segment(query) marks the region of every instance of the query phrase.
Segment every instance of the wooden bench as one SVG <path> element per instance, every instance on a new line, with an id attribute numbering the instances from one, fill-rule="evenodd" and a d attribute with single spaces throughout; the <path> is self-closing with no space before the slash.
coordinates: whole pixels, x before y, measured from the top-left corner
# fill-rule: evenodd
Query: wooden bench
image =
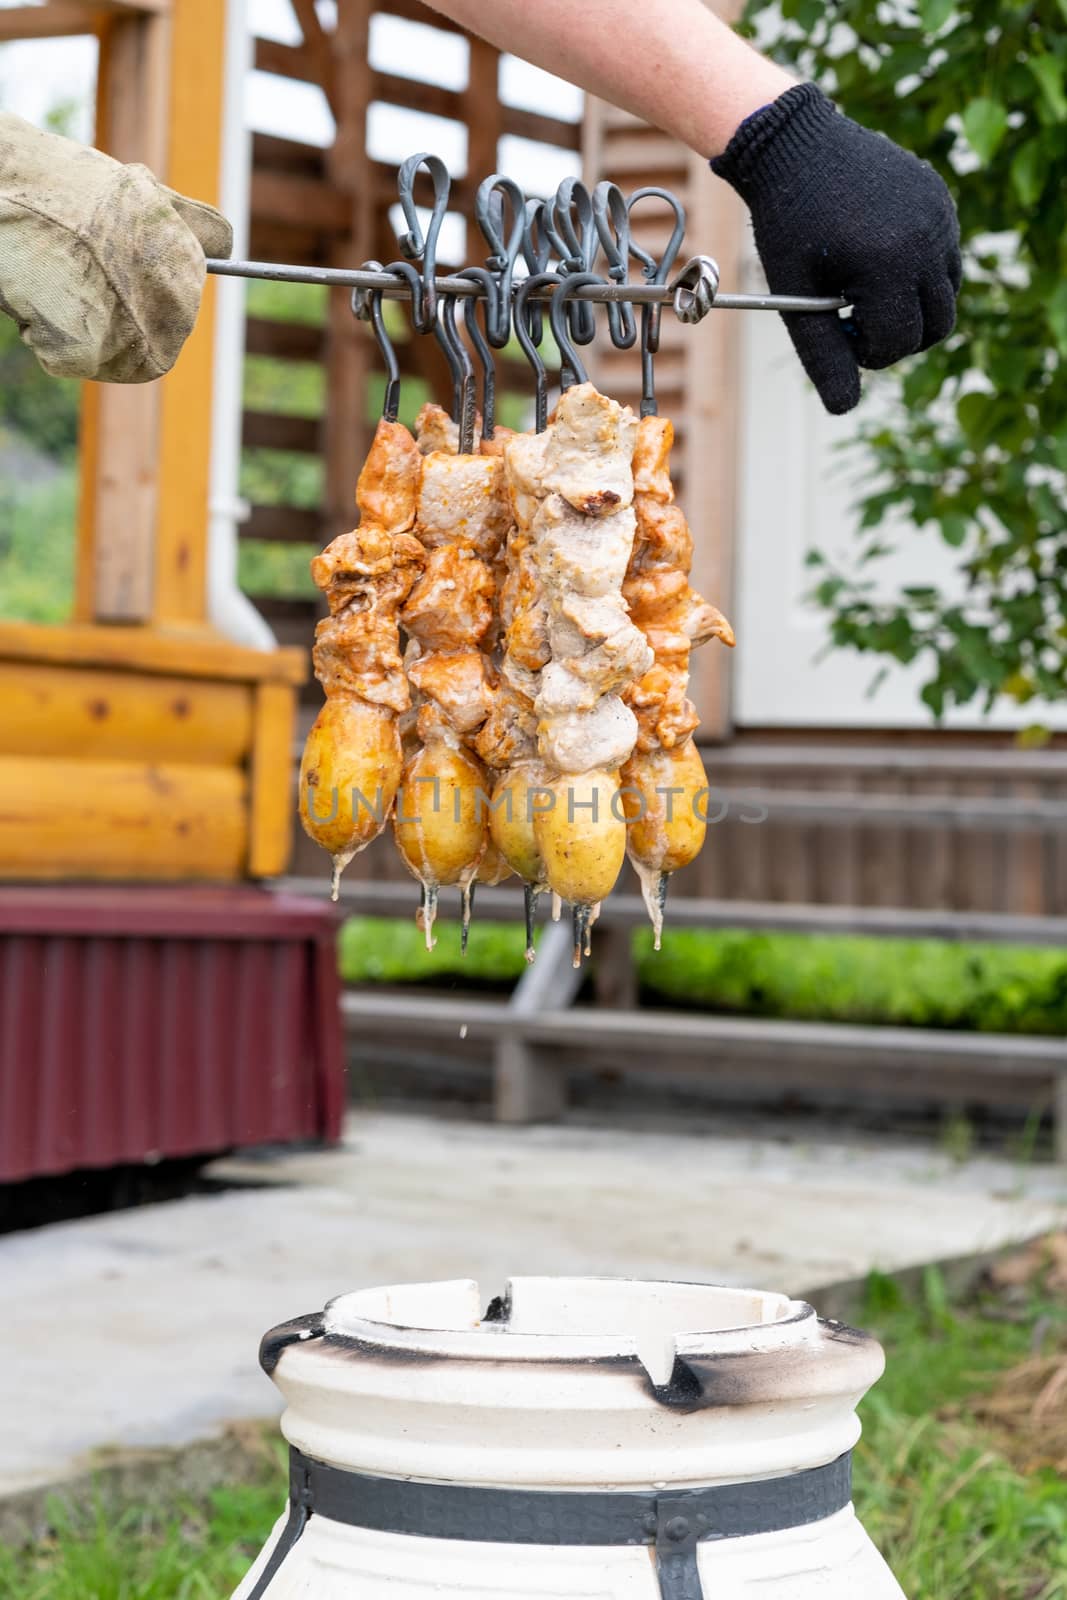
<path id="1" fill-rule="evenodd" d="M 572 967 L 570 926 L 563 922 L 545 927 L 536 962 L 523 974 L 508 1000 L 404 994 L 370 988 L 344 991 L 341 1002 L 346 1028 L 357 1036 L 452 1043 L 460 1038 L 492 1046 L 495 1114 L 500 1121 L 522 1123 L 555 1119 L 566 1109 L 568 1059 L 574 1052 L 640 1063 L 642 1071 L 699 1071 L 724 1058 L 784 1078 L 801 1070 L 806 1081 L 861 1084 L 875 1070 L 899 1093 L 940 1098 L 951 1088 L 972 1088 L 977 1098 L 998 1079 L 1019 1091 L 1035 1085 L 1051 1086 L 1057 1158 L 1067 1163 L 1067 1042 L 1064 1038 L 732 1017 L 638 1007 L 630 934 L 648 921 L 639 896 L 621 894 L 606 902 L 594 934 L 593 980 L 596 1004 L 574 1005 L 584 975 Z M 1028 945 L 1067 946 L 1067 918 L 706 900 L 681 898 L 671 904 L 670 926 L 938 939 Z M 342 884 L 342 906 L 354 915 L 409 915 L 416 897 L 412 884 L 354 882 Z M 522 892 L 502 887 L 480 892 L 478 914 L 488 920 L 518 921 L 522 915 Z M 287 884 L 303 893 L 325 893 L 325 884 L 301 878 Z"/>

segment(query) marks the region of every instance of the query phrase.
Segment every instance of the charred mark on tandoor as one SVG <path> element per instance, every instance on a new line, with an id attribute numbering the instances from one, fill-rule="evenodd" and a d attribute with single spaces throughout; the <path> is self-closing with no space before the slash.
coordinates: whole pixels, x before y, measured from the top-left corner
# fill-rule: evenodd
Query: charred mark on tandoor
<path id="1" fill-rule="evenodd" d="M 642 1368 L 644 1389 L 660 1404 L 683 1413 L 702 1409 L 752 1406 L 803 1397 L 819 1391 L 814 1374 L 832 1363 L 834 1392 L 855 1382 L 857 1388 L 868 1386 L 873 1377 L 868 1365 L 880 1348 L 874 1337 L 840 1323 L 820 1320 L 818 1340 L 773 1351 L 757 1348 L 746 1350 L 676 1357 L 669 1382 L 657 1386 Z M 851 1361 L 857 1369 L 854 1381 L 846 1373 Z"/>
<path id="2" fill-rule="evenodd" d="M 748 1406 L 783 1398 L 783 1375 L 780 1361 L 774 1361 L 772 1368 L 751 1359 L 765 1353 L 756 1350 L 715 1356 L 676 1358 L 670 1379 L 666 1384 L 656 1385 L 646 1373 L 643 1386 L 658 1404 L 682 1413 L 690 1413 L 705 1409 Z"/>
<path id="3" fill-rule="evenodd" d="M 282 1355 L 286 1349 L 295 1344 L 321 1338 L 325 1330 L 324 1317 L 322 1311 L 296 1317 L 269 1330 L 262 1338 L 259 1349 L 259 1360 L 262 1370 L 269 1376 L 274 1372 Z"/>
<path id="4" fill-rule="evenodd" d="M 705 1409 L 761 1405 L 810 1395 L 818 1369 L 833 1369 L 832 1390 L 866 1387 L 872 1380 L 869 1363 L 880 1347 L 873 1337 L 840 1322 L 820 1320 L 817 1340 L 776 1350 L 754 1349 L 676 1357 L 668 1383 L 655 1384 L 637 1353 L 581 1356 L 553 1356 L 549 1351 L 521 1361 L 522 1366 L 554 1371 L 579 1370 L 628 1375 L 657 1404 L 683 1414 Z M 491 1299 L 481 1322 L 489 1325 L 494 1342 L 482 1353 L 454 1352 L 388 1343 L 327 1329 L 323 1312 L 297 1318 L 270 1331 L 260 1345 L 260 1365 L 270 1375 L 287 1348 L 314 1339 L 319 1355 L 343 1362 L 356 1361 L 386 1370 L 405 1368 L 431 1369 L 462 1364 L 465 1370 L 499 1371 L 506 1352 L 508 1304 L 504 1296 Z M 845 1371 L 852 1361 L 857 1368 L 854 1380 Z M 413 1334 L 434 1332 L 426 1329 L 403 1329 Z"/>

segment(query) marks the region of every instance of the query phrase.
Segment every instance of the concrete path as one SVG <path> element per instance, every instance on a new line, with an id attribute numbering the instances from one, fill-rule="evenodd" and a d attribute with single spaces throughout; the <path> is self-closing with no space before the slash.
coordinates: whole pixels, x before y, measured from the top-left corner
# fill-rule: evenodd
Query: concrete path
<path id="1" fill-rule="evenodd" d="M 1067 1177 L 1059 1170 L 981 1158 L 960 1165 L 923 1145 L 859 1138 L 796 1142 L 770 1124 L 743 1134 L 728 1123 L 689 1123 L 682 1133 L 582 1126 L 511 1129 L 423 1116 L 359 1113 L 339 1150 L 218 1163 L 215 1173 L 241 1188 L 0 1238 L 4 1315 L 0 1323 L 0 1495 L 81 1473 L 100 1447 L 174 1445 L 209 1436 L 229 1420 L 269 1416 L 276 1408 L 275 1391 L 256 1366 L 258 1337 L 271 1325 L 362 1284 L 463 1275 L 479 1278 L 486 1301 L 515 1272 L 586 1272 L 690 1278 L 806 1292 L 866 1273 L 986 1250 L 1067 1222 Z"/>

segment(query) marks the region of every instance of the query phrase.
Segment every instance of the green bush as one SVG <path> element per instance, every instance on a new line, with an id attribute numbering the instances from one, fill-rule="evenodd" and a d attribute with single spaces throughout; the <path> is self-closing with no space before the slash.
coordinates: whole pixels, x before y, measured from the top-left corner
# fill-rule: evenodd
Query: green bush
<path id="1" fill-rule="evenodd" d="M 653 952 L 649 933 L 637 935 L 638 967 L 643 985 L 656 997 L 718 1011 L 756 1016 L 1000 1032 L 1067 1033 L 1067 955 L 1051 950 L 907 940 L 680 930 L 666 936 L 659 958 Z"/>
<path id="2" fill-rule="evenodd" d="M 1052 950 L 919 941 L 726 931 L 679 930 L 665 933 L 661 952 L 654 952 L 650 932 L 635 934 L 634 954 L 642 991 L 649 1000 L 721 1013 L 800 1020 L 1034 1034 L 1067 1034 L 1067 954 Z M 340 952 L 341 973 L 347 982 L 455 982 L 504 984 L 518 979 L 525 967 L 521 926 L 474 922 L 467 957 L 460 955 L 458 927 L 446 917 L 439 920 L 437 946 L 429 953 L 415 924 L 394 919 L 353 918 L 342 929 Z"/>
<path id="3" fill-rule="evenodd" d="M 889 421 L 860 423 L 862 480 L 854 551 L 844 562 L 813 552 L 823 577 L 817 591 L 836 644 L 906 663 L 918 661 L 926 675 L 922 696 L 934 714 L 970 701 L 1061 699 L 1067 694 L 1067 283 L 1064 273 L 1067 233 L 1067 2 L 1060 0 L 837 0 L 748 0 L 746 18 L 770 23 L 779 57 L 823 85 L 845 112 L 928 160 L 945 178 L 959 205 L 965 276 L 955 335 L 880 380 L 896 401 Z M 884 520 L 891 510 L 904 515 L 906 539 L 940 540 L 957 554 L 955 595 L 922 584 L 895 592 L 880 573 L 898 541 Z"/>
<path id="4" fill-rule="evenodd" d="M 38 622 L 59 622 L 69 617 L 73 600 L 76 495 L 77 487 L 76 471 L 72 461 L 53 479 L 31 486 L 0 480 L 0 618 Z"/>

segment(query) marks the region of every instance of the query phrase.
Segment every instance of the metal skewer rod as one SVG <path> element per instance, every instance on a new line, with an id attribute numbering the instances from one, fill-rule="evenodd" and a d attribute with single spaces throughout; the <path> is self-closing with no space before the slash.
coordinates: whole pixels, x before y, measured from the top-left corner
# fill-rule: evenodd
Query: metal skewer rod
<path id="1" fill-rule="evenodd" d="M 327 268 L 251 261 L 208 258 L 207 271 L 213 275 L 381 291 L 385 299 L 410 299 L 410 287 L 395 274 L 357 269 Z M 744 294 L 723 292 L 716 294 L 711 309 L 761 310 L 800 313 L 834 312 L 843 308 L 849 303 L 842 298 Z M 674 286 L 639 282 L 612 283 L 589 285 L 573 291 L 573 299 L 601 303 L 625 301 L 636 305 L 673 303 Z M 466 278 L 448 275 L 434 277 L 438 293 L 466 298 L 485 297 L 485 286 Z M 531 299 L 550 300 L 557 286 L 547 285 L 533 292 Z"/>

